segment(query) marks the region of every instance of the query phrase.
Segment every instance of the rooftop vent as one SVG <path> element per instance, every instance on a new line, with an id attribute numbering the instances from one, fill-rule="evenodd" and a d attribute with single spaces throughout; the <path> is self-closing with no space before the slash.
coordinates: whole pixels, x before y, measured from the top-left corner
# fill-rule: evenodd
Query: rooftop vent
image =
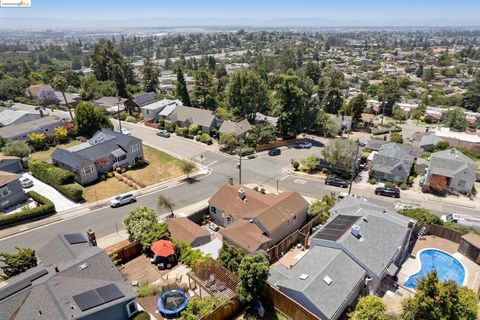
<path id="1" fill-rule="evenodd" d="M 79 269 L 82 270 L 86 269 L 88 266 L 88 264 L 86 263 L 82 263 L 84 264 L 79 265 Z"/>
<path id="2" fill-rule="evenodd" d="M 361 227 L 357 225 L 353 225 L 351 228 L 351 232 L 356 238 L 360 238 L 361 236 L 360 231 Z"/>
<path id="3" fill-rule="evenodd" d="M 332 283 L 332 279 L 328 276 L 326 275 L 323 279 L 324 282 L 328 285 L 330 285 Z"/>
<path id="4" fill-rule="evenodd" d="M 367 217 L 363 216 L 362 218 L 364 222 L 368 222 L 368 221 Z"/>
<path id="5" fill-rule="evenodd" d="M 239 199 L 243 201 L 244 200 L 246 196 L 245 191 L 243 188 L 240 188 L 238 192 L 238 197 L 241 198 Z"/>
<path id="6" fill-rule="evenodd" d="M 302 274 L 298 277 L 300 278 L 298 279 L 305 280 L 310 276 L 307 274 Z"/>

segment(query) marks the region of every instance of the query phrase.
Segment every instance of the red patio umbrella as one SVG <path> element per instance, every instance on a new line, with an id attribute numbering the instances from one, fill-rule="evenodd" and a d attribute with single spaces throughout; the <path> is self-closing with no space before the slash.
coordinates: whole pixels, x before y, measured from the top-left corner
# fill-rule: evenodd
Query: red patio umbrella
<path id="1" fill-rule="evenodd" d="M 165 240 L 158 240 L 152 244 L 151 249 L 156 256 L 163 257 L 167 257 L 171 255 L 175 254 L 174 245 L 171 241 Z"/>

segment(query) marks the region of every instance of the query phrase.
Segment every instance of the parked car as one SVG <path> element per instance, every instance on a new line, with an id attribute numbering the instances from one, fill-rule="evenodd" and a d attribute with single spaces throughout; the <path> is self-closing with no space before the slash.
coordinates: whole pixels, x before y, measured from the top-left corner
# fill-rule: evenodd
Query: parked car
<path id="1" fill-rule="evenodd" d="M 378 187 L 378 188 L 375 189 L 375 194 L 377 195 L 388 196 L 398 198 L 400 198 L 400 190 L 397 188 Z"/>
<path id="2" fill-rule="evenodd" d="M 276 156 L 281 154 L 281 150 L 277 148 L 273 148 L 275 149 L 271 149 L 268 153 L 269 156 Z"/>
<path id="3" fill-rule="evenodd" d="M 113 208 L 117 208 L 117 207 L 131 203 L 133 203 L 137 201 L 135 195 L 131 193 L 125 193 L 127 194 L 118 195 L 110 201 L 110 206 Z"/>
<path id="4" fill-rule="evenodd" d="M 312 147 L 312 144 L 309 142 L 305 141 L 300 143 L 299 142 L 298 147 L 304 149 L 308 149 Z"/>
<path id="5" fill-rule="evenodd" d="M 326 185 L 330 185 L 345 188 L 347 188 L 349 184 L 348 182 L 340 178 L 333 177 L 325 179 L 325 183 Z"/>
<path id="6" fill-rule="evenodd" d="M 170 133 L 166 130 L 159 130 L 156 134 L 156 135 L 161 137 L 168 138 L 170 137 Z"/>
<path id="7" fill-rule="evenodd" d="M 28 188 L 33 187 L 33 182 L 30 178 L 26 177 L 21 177 L 19 180 L 21 184 L 22 188 Z"/>
<path id="8" fill-rule="evenodd" d="M 454 222 L 460 225 L 471 227 L 480 228 L 480 217 L 472 216 L 461 214 L 450 214 L 446 215 L 441 215 L 441 220 L 445 222 Z"/>

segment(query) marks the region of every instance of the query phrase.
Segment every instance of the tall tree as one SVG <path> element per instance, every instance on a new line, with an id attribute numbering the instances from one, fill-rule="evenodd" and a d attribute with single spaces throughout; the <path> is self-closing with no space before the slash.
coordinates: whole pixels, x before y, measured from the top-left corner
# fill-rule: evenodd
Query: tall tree
<path id="1" fill-rule="evenodd" d="M 179 65 L 177 65 L 176 70 L 176 75 L 177 79 L 176 82 L 176 98 L 181 100 L 184 106 L 192 106 L 185 79 L 182 67 Z"/>
<path id="2" fill-rule="evenodd" d="M 20 248 L 16 247 L 17 253 L 0 253 L 0 262 L 1 268 L 7 278 L 15 276 L 37 265 L 37 261 L 34 249 L 26 248 Z"/>
<path id="3" fill-rule="evenodd" d="M 392 318 L 388 315 L 386 311 L 387 309 L 385 304 L 379 296 L 371 295 L 367 296 L 361 297 L 358 301 L 354 311 L 348 314 L 349 320 L 388 320 Z"/>
<path id="4" fill-rule="evenodd" d="M 124 98 L 128 98 L 130 94 L 127 88 L 127 84 L 124 73 L 120 65 L 116 64 L 112 67 L 113 80 L 117 91 L 117 95 Z"/>
<path id="5" fill-rule="evenodd" d="M 269 275 L 269 265 L 264 252 L 260 252 L 254 255 L 248 255 L 243 258 L 238 269 L 238 274 L 241 281 L 237 288 L 237 294 L 242 302 L 250 302 L 260 297 L 265 289 L 267 280 Z"/>
<path id="6" fill-rule="evenodd" d="M 246 118 L 250 121 L 253 121 L 257 112 L 265 113 L 270 108 L 270 102 L 268 94 L 268 89 L 267 85 L 256 72 L 245 69 L 242 69 L 230 75 L 226 90 L 226 99 L 230 109 L 236 118 Z"/>
<path id="7" fill-rule="evenodd" d="M 452 130 L 459 131 L 464 131 L 467 127 L 467 121 L 465 116 L 465 112 L 460 108 L 449 109 L 445 114 L 445 125 L 452 129 Z"/>
<path id="8" fill-rule="evenodd" d="M 305 110 L 306 94 L 299 86 L 299 78 L 292 76 L 282 75 L 280 82 L 276 87 L 276 96 L 278 100 L 278 106 L 279 114 L 277 127 L 285 138 L 290 134 L 296 135 L 302 131 L 303 127 L 303 119 Z"/>
<path id="9" fill-rule="evenodd" d="M 160 72 L 158 66 L 154 63 L 150 57 L 151 56 L 147 56 L 144 62 L 144 64 L 142 68 L 142 78 L 143 90 L 146 92 L 156 92 L 158 87 L 159 81 Z"/>
<path id="10" fill-rule="evenodd" d="M 215 99 L 215 87 L 212 75 L 203 67 L 195 73 L 195 81 L 193 91 L 193 102 L 194 106 L 206 109 L 214 110 L 216 102 Z"/>
<path id="11" fill-rule="evenodd" d="M 344 77 L 342 73 L 334 69 L 329 67 L 325 73 L 325 77 L 320 85 L 320 89 L 319 96 L 322 100 L 321 103 L 323 108 L 327 113 L 336 114 L 339 112 L 343 105 L 343 97 L 341 92 L 341 88 L 343 83 Z"/>
<path id="12" fill-rule="evenodd" d="M 233 272 L 237 272 L 242 260 L 246 255 L 245 251 L 240 248 L 230 245 L 225 242 L 224 241 L 222 247 L 218 253 L 218 260 L 222 265 L 228 269 Z"/>
<path id="13" fill-rule="evenodd" d="M 53 89 L 49 86 L 45 86 L 39 90 L 38 99 L 40 102 L 41 106 L 45 107 L 52 104 L 56 104 L 60 102 L 56 95 Z"/>
<path id="14" fill-rule="evenodd" d="M 362 114 L 367 106 L 367 100 L 365 95 L 363 94 L 359 94 L 349 101 L 349 102 L 344 109 L 345 113 L 350 116 L 352 116 L 353 120 L 356 122 L 360 121 L 361 119 Z"/>
<path id="15" fill-rule="evenodd" d="M 379 99 L 382 105 L 382 114 L 391 115 L 395 104 L 400 98 L 400 88 L 397 81 L 394 79 L 388 78 L 383 81 L 378 93 Z M 382 119 L 383 121 L 383 116 Z"/>
<path id="16" fill-rule="evenodd" d="M 322 156 L 323 154 L 325 160 L 334 167 L 349 171 L 352 169 L 356 150 L 357 146 L 355 142 L 352 140 L 345 139 L 347 140 L 332 140 L 326 145 L 322 151 Z"/>
<path id="17" fill-rule="evenodd" d="M 91 58 L 92 61 L 91 64 L 93 72 L 97 80 L 104 81 L 111 80 L 115 80 L 114 66 L 117 65 L 125 72 L 126 64 L 120 52 L 114 45 L 110 40 L 103 40 L 94 46 Z"/>
<path id="18" fill-rule="evenodd" d="M 74 123 L 77 134 L 82 136 L 89 137 L 93 136 L 96 132 L 102 128 L 111 128 L 113 127 L 111 123 L 100 110 L 94 107 L 93 103 L 89 102 L 80 102 L 76 109 L 76 113 L 74 119 Z"/>
<path id="19" fill-rule="evenodd" d="M 71 119 L 73 122 L 73 115 L 70 106 L 66 97 L 65 91 L 67 90 L 68 84 L 67 80 L 64 76 L 60 75 L 56 75 L 52 80 L 52 85 L 54 89 L 61 92 L 62 94 Z"/>
<path id="20" fill-rule="evenodd" d="M 476 77 L 474 81 L 467 86 L 466 91 L 463 97 L 462 103 L 462 107 L 472 111 L 480 111 L 480 72 Z"/>
<path id="21" fill-rule="evenodd" d="M 162 209 L 165 209 L 169 211 L 171 215 L 171 217 L 174 217 L 174 213 L 173 208 L 176 206 L 173 200 L 162 194 L 160 194 L 157 199 L 157 206 Z"/>

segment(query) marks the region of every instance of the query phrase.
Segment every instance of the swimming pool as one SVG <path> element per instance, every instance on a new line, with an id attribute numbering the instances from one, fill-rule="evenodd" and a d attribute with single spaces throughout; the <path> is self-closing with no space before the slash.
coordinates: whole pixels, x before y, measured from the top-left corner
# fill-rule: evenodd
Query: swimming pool
<path id="1" fill-rule="evenodd" d="M 460 286 L 462 286 L 464 282 L 466 272 L 464 266 L 455 258 L 451 255 L 443 251 L 435 249 L 425 249 L 419 252 L 420 262 L 420 270 L 416 273 L 410 276 L 408 280 L 404 282 L 405 286 L 415 289 L 417 286 L 417 281 L 426 276 L 435 268 L 438 277 L 440 281 L 453 280 Z"/>

